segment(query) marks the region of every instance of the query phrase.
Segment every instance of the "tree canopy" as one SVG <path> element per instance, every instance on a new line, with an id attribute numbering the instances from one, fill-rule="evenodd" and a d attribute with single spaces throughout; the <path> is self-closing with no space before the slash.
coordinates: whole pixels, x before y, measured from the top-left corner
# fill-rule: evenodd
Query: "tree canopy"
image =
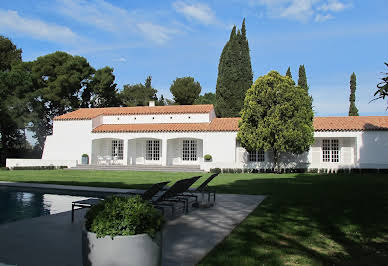
<path id="1" fill-rule="evenodd" d="M 199 82 L 195 81 L 193 77 L 181 77 L 183 78 L 178 78 L 174 80 L 170 87 L 170 90 L 173 96 L 175 103 L 182 105 L 190 105 L 194 104 L 195 100 L 198 98 L 201 91 L 201 86 Z"/>
<path id="2" fill-rule="evenodd" d="M 11 40 L 5 37 L 0 35 L 0 71 L 7 71 L 11 70 L 12 65 L 20 63 L 22 60 L 22 50 L 17 48 L 16 45 L 13 44 Z"/>
<path id="3" fill-rule="evenodd" d="M 158 100 L 156 95 L 157 91 L 157 90 L 153 88 L 151 84 L 152 78 L 151 76 L 148 76 L 144 84 L 140 83 L 132 85 L 126 84 L 123 89 L 120 93 L 119 96 L 122 105 L 125 106 L 145 106 L 149 104 L 149 101 L 156 101 Z"/>
<path id="4" fill-rule="evenodd" d="M 219 117 L 230 117 L 239 116 L 243 104 L 246 91 L 252 86 L 253 76 L 249 51 L 249 45 L 246 35 L 245 18 L 243 21 L 241 30 L 236 31 L 236 26 L 233 27 L 228 41 L 223 48 L 220 58 L 218 68 L 218 73 L 216 89 L 216 112 Z"/>
<path id="5" fill-rule="evenodd" d="M 200 95 L 197 100 L 196 98 L 195 104 L 211 104 L 215 105 L 216 101 L 216 97 L 215 93 L 208 92 L 210 93 L 205 93 L 204 95 Z"/>
<path id="6" fill-rule="evenodd" d="M 386 75 L 385 76 L 381 78 L 381 83 L 380 81 L 377 85 L 378 90 L 375 92 L 374 96 L 376 96 L 378 97 L 374 99 L 386 99 L 384 98 L 388 96 L 388 72 L 382 74 Z M 384 63 L 387 67 L 388 67 L 388 63 Z"/>
<path id="7" fill-rule="evenodd" d="M 306 73 L 304 65 L 300 65 L 299 70 L 298 86 L 299 86 L 303 88 L 307 91 L 308 91 L 308 85 L 307 80 Z"/>
<path id="8" fill-rule="evenodd" d="M 289 66 L 286 73 L 286 76 L 290 77 L 292 80 L 292 74 Z"/>
<path id="9" fill-rule="evenodd" d="M 354 72 L 353 72 L 350 78 L 350 95 L 349 99 L 350 103 L 349 110 L 349 116 L 359 116 L 358 111 L 358 110 L 355 104 L 355 100 L 356 96 L 355 97 L 356 87 L 356 76 Z"/>
<path id="10" fill-rule="evenodd" d="M 281 153 L 285 153 L 300 154 L 308 150 L 314 139 L 312 100 L 305 89 L 295 85 L 293 81 L 288 77 L 283 76 L 275 71 L 271 71 L 266 75 L 258 78 L 246 94 L 243 108 L 241 112 L 241 119 L 239 126 L 238 138 L 242 146 L 249 151 L 262 150 L 266 151 L 271 150 L 274 155 L 275 166 L 278 170 Z"/>

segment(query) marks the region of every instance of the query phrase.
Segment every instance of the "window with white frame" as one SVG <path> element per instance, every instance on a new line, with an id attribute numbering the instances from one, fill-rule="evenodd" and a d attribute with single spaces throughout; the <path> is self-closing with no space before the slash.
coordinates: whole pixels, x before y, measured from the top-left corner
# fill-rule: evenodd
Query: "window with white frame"
<path id="1" fill-rule="evenodd" d="M 122 160 L 123 158 L 123 140 L 112 140 L 112 157 L 118 159 L 118 160 Z"/>
<path id="2" fill-rule="evenodd" d="M 146 143 L 146 160 L 151 160 L 158 161 L 160 158 L 160 141 L 158 140 L 147 140 Z"/>
<path id="3" fill-rule="evenodd" d="M 339 162 L 340 157 L 339 152 L 339 140 L 337 139 L 323 139 L 322 142 L 322 161 L 325 162 Z"/>
<path id="4" fill-rule="evenodd" d="M 187 161 L 196 161 L 197 159 L 197 140 L 183 140 L 182 159 L 182 160 Z"/>
<path id="5" fill-rule="evenodd" d="M 258 150 L 256 151 L 249 151 L 248 154 L 248 158 L 250 162 L 264 162 L 265 160 L 265 154 L 264 150 Z"/>

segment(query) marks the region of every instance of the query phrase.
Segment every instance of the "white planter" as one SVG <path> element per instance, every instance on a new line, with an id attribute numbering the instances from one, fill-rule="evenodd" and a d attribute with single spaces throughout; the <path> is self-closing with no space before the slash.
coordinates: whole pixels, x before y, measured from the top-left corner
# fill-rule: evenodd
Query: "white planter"
<path id="1" fill-rule="evenodd" d="M 161 265 L 162 243 L 162 234 L 159 232 L 153 240 L 148 234 L 142 234 L 130 236 L 117 236 L 113 239 L 109 236 L 102 238 L 97 238 L 96 234 L 88 232 L 84 229 L 82 232 L 82 245 L 83 265 L 103 266 L 110 265 L 119 266 L 124 265 L 143 266 L 154 266 Z"/>

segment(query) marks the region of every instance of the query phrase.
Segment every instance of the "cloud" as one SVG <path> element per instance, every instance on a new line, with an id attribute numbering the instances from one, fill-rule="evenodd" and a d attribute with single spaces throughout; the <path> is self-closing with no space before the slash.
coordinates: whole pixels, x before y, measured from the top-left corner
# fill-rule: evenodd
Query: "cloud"
<path id="1" fill-rule="evenodd" d="M 317 22 L 323 22 L 333 18 L 334 17 L 330 14 L 323 15 L 321 14 L 317 14 L 315 17 L 314 21 Z"/>
<path id="2" fill-rule="evenodd" d="M 114 59 L 112 60 L 118 62 L 124 62 L 122 63 L 127 62 L 126 58 L 122 57 L 121 57 L 120 58 Z"/>
<path id="3" fill-rule="evenodd" d="M 162 44 L 171 39 L 172 35 L 177 33 L 178 31 L 170 29 L 152 21 L 143 14 L 139 14 L 139 11 L 130 11 L 116 6 L 103 0 L 95 0 L 87 1 L 83 0 L 79 1 L 73 0 L 57 0 L 58 7 L 56 7 L 56 11 L 77 21 L 82 23 L 84 25 L 88 25 L 98 29 L 99 30 L 112 33 L 121 38 L 133 37 L 133 35 L 139 34 L 148 39 L 158 44 Z"/>
<path id="4" fill-rule="evenodd" d="M 283 18 L 305 22 L 312 20 L 316 22 L 323 22 L 333 18 L 332 12 L 340 12 L 350 7 L 350 4 L 346 4 L 338 0 L 251 0 L 248 2 L 250 6 L 258 6 L 256 5 L 264 6 L 266 10 L 267 16 L 273 18 Z"/>
<path id="5" fill-rule="evenodd" d="M 329 1 L 323 4 L 319 7 L 317 8 L 318 10 L 327 12 L 330 11 L 335 12 L 339 12 L 347 8 L 351 7 L 351 5 L 349 4 L 345 4 L 336 0 L 329 0 Z"/>
<path id="6" fill-rule="evenodd" d="M 41 20 L 37 19 L 28 18 L 20 16 L 17 11 L 0 9 L 0 30 L 10 34 L 14 33 L 28 36 L 37 39 L 42 40 L 46 40 L 54 42 L 64 42 L 68 43 L 73 42 L 80 40 L 76 33 L 67 27 L 45 22 Z"/>
<path id="7" fill-rule="evenodd" d="M 197 3 L 189 4 L 182 1 L 177 1 L 173 3 L 173 5 L 174 9 L 179 13 L 183 14 L 187 19 L 191 20 L 195 20 L 205 25 L 216 24 L 218 24 L 215 14 L 209 6 L 205 4 Z"/>

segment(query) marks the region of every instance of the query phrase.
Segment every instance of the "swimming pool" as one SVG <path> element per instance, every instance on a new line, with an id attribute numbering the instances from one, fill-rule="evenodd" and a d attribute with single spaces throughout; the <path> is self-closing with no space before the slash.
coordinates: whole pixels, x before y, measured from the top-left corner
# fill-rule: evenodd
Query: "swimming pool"
<path id="1" fill-rule="evenodd" d="M 32 188 L 10 187 L 0 187 L 0 224 L 2 224 L 24 219 L 54 214 L 71 210 L 71 202 L 88 198 L 101 196 L 101 194 L 91 193 L 90 192 L 57 190 L 44 190 Z"/>

